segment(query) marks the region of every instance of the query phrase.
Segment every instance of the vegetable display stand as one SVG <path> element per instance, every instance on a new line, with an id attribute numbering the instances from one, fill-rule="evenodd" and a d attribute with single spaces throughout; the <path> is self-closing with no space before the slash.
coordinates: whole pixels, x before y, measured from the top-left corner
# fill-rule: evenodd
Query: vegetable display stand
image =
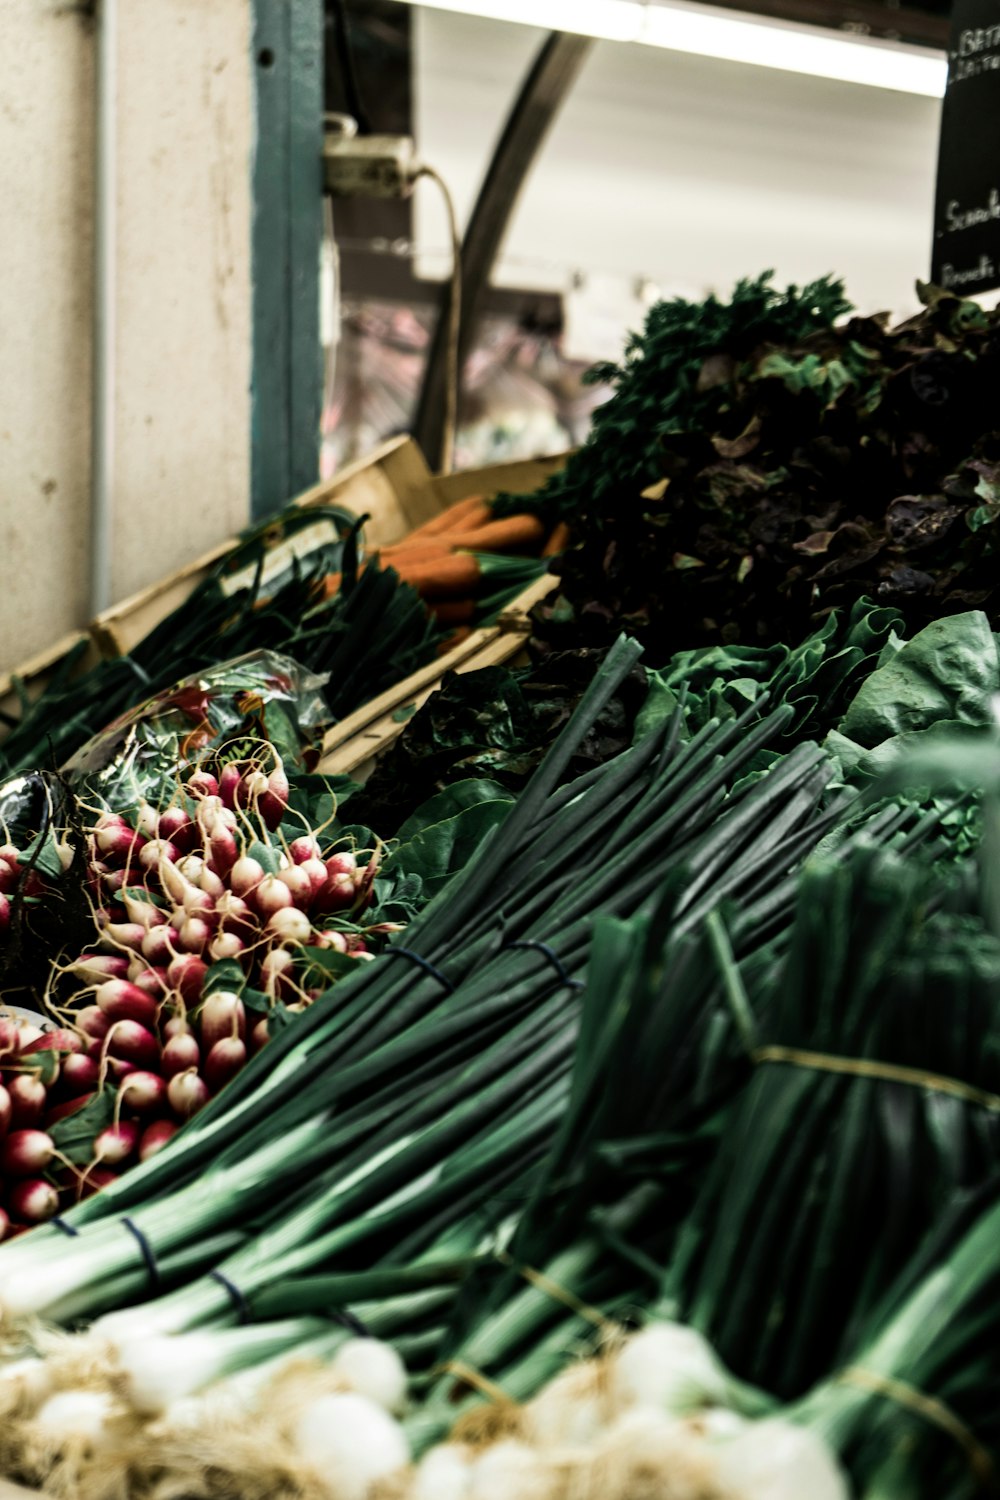
<path id="1" fill-rule="evenodd" d="M 465 673 L 510 662 L 520 654 L 531 632 L 530 612 L 558 583 L 550 573 L 530 584 L 493 625 L 476 630 L 435 662 L 411 675 L 334 726 L 325 737 L 320 771 L 330 774 L 359 773 L 362 780 L 372 761 L 400 735 L 414 712 L 439 688 L 448 672 Z"/>

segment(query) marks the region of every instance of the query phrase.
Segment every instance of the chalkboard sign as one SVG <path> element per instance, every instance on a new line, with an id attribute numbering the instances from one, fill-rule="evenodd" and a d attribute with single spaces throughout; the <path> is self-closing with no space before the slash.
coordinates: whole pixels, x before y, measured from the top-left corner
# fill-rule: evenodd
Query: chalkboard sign
<path id="1" fill-rule="evenodd" d="M 1000 0 L 953 0 L 948 76 L 942 114 L 935 207 L 932 281 L 943 287 L 963 294 L 987 291 L 1000 285 Z"/>

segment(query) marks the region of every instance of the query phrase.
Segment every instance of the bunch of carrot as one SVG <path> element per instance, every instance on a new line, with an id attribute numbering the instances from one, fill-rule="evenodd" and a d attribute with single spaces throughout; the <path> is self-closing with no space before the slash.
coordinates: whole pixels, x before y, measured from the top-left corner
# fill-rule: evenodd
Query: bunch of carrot
<path id="1" fill-rule="evenodd" d="M 564 550 L 569 538 L 568 526 L 559 522 L 552 530 L 535 514 L 523 513 L 496 519 L 489 502 L 478 494 L 459 501 L 396 543 L 380 550 L 377 565 L 392 569 L 422 597 L 429 611 L 442 626 L 450 627 L 457 633 L 471 629 L 483 606 L 484 594 L 496 593 L 497 578 L 488 589 L 483 586 L 492 575 L 489 557 L 546 558 Z M 340 588 L 340 574 L 329 574 L 324 584 L 328 597 Z"/>

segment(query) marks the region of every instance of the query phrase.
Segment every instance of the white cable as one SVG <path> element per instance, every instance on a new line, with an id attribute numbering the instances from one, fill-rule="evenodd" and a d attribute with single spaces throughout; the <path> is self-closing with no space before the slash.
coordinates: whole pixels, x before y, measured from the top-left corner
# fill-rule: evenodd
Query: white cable
<path id="1" fill-rule="evenodd" d="M 461 378 L 459 351 L 462 289 L 461 240 L 453 197 L 443 177 L 432 167 L 420 166 L 417 177 L 426 177 L 437 183 L 444 197 L 452 241 L 452 266 L 447 337 L 446 383 L 442 445 L 442 469 L 445 474 L 453 472 L 456 445 Z"/>

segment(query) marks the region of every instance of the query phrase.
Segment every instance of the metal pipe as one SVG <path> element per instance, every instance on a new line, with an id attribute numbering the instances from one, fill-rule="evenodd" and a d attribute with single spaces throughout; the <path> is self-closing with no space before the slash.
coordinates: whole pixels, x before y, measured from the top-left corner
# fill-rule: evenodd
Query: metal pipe
<path id="1" fill-rule="evenodd" d="M 90 615 L 96 615 L 111 604 L 111 581 L 115 455 L 116 333 L 117 147 L 117 77 L 118 17 L 117 0 L 96 0 L 94 203 L 94 276 L 92 338 L 92 419 L 90 565 Z"/>

